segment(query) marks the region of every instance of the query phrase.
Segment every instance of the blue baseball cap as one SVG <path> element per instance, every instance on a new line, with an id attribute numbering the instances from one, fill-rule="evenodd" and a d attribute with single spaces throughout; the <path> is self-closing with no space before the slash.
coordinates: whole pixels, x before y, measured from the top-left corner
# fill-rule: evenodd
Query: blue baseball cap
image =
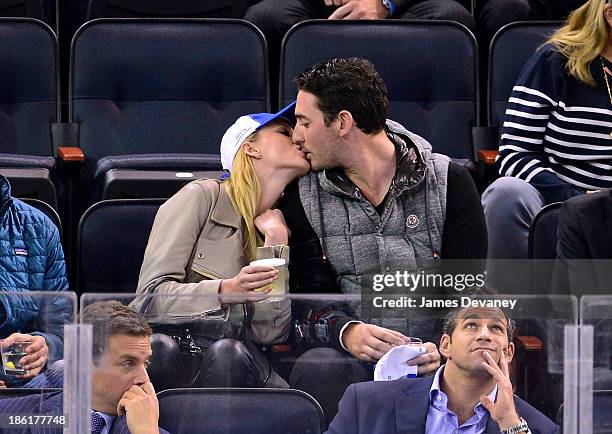
<path id="1" fill-rule="evenodd" d="M 236 120 L 234 124 L 228 128 L 221 141 L 220 151 L 222 167 L 226 170 L 231 171 L 235 157 L 240 147 L 247 137 L 264 126 L 280 118 L 287 119 L 291 124 L 295 123 L 295 101 L 294 101 L 275 114 L 267 113 L 259 113 L 242 116 Z"/>

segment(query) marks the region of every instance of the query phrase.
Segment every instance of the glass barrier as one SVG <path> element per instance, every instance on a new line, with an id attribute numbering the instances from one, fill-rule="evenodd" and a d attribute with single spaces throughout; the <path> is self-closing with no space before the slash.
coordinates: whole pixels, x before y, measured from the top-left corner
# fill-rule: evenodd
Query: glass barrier
<path id="1" fill-rule="evenodd" d="M 81 324 L 92 324 L 90 340 L 89 387 L 81 386 L 82 401 L 89 402 L 112 426 L 154 423 L 137 409 L 159 405 L 159 427 L 173 433 L 217 432 L 305 433 L 342 432 L 394 431 L 397 424 L 434 423 L 427 411 L 443 413 L 442 405 L 430 400 L 433 385 L 438 385 L 435 397 L 447 396 L 450 408 L 469 404 L 473 410 L 483 394 L 495 398 L 497 382 L 492 375 L 501 376 L 497 393 L 513 391 L 521 400 L 516 402 L 516 412 L 525 414 L 528 404 L 543 413 L 533 424 L 556 424 L 563 397 L 564 326 L 577 324 L 577 300 L 569 296 L 502 295 L 469 289 L 429 292 L 422 287 L 407 293 L 389 278 L 372 276 L 362 280 L 359 295 L 249 293 L 248 303 L 243 296 L 160 294 L 141 296 L 130 294 L 84 294 L 81 299 Z M 483 423 L 480 414 L 490 417 L 482 406 L 466 420 L 458 419 L 459 425 Z M 89 409 L 80 409 L 75 417 L 88 424 L 91 420 Z M 397 404 L 412 410 L 404 412 L 396 411 Z M 511 380 L 512 388 L 504 381 L 505 375 Z"/>
<path id="2" fill-rule="evenodd" d="M 579 417 L 582 425 L 580 432 L 598 434 L 608 433 L 612 432 L 612 296 L 585 295 L 580 300 L 581 329 L 580 342 L 580 356 L 582 371 L 580 376 L 579 401 Z"/>
<path id="3" fill-rule="evenodd" d="M 77 296 L 71 292 L 4 292 L 0 292 L 0 354 L 2 362 L 0 370 L 0 433 L 21 432 L 36 432 L 48 429 L 52 432 L 60 432 L 70 424 L 70 414 L 63 405 L 64 390 L 71 387 L 70 380 L 63 374 L 72 368 L 65 358 L 74 352 L 72 347 L 73 342 L 65 331 L 65 326 L 69 327 L 76 322 Z"/>

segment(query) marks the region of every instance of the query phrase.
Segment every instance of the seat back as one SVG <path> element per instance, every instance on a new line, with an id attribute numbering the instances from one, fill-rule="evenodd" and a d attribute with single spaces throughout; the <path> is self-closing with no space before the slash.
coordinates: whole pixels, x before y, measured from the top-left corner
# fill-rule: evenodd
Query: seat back
<path id="1" fill-rule="evenodd" d="M 323 433 L 323 412 L 316 400 L 304 392 L 290 389 L 274 389 L 270 388 L 258 389 L 234 388 L 207 388 L 205 389 L 169 389 L 158 393 L 160 411 L 159 426 L 171 432 L 196 432 L 227 433 L 231 432 L 279 434 L 292 433 Z"/>
<path id="2" fill-rule="evenodd" d="M 495 34 L 490 45 L 489 58 L 488 93 L 488 105 L 487 109 L 489 126 L 501 127 L 505 116 L 506 107 L 513 88 L 525 64 L 535 51 L 560 26 L 561 22 L 543 21 L 545 22 L 517 22 L 506 25 Z"/>
<path id="3" fill-rule="evenodd" d="M 59 117 L 58 88 L 58 43 L 53 31 L 45 24 L 38 20 L 27 18 L 0 18 L 0 153 L 14 155 L 48 157 L 54 154 L 51 139 L 51 123 L 56 122 Z M 11 162 L 12 167 L 20 166 L 19 161 Z"/>
<path id="4" fill-rule="evenodd" d="M 56 210 L 50 205 L 44 201 L 32 198 L 20 198 L 20 200 L 44 213 L 55 224 L 59 231 L 61 236 L 62 232 L 62 224 L 59 216 Z"/>
<path id="5" fill-rule="evenodd" d="M 341 21 L 313 20 L 297 24 L 285 36 L 281 49 L 280 96 L 280 105 L 284 106 L 294 99 L 297 92 L 292 80 L 298 73 L 320 61 L 338 57 L 364 57 L 373 64 L 387 85 L 389 97 L 389 118 L 399 122 L 408 129 L 422 136 L 432 144 L 434 151 L 443 153 L 455 158 L 472 159 L 471 127 L 477 126 L 478 112 L 478 59 L 476 43 L 472 34 L 463 26 L 454 22 L 389 20 L 375 21 Z"/>
<path id="6" fill-rule="evenodd" d="M 76 293 L 81 294 L 88 292 L 116 292 L 133 293 L 136 289 L 141 265 L 151 229 L 158 209 L 166 199 L 117 199 L 99 202 L 90 207 L 83 215 L 79 223 L 77 239 L 77 278 Z"/>
<path id="7" fill-rule="evenodd" d="M 555 264 L 557 240 L 557 229 L 559 221 L 560 210 L 562 203 L 559 202 L 550 204 L 542 208 L 535 216 L 529 230 L 528 247 L 528 258 L 535 261 L 530 261 L 530 291 L 541 294 L 550 293 L 551 289 L 551 284 L 555 270 Z M 561 288 L 554 288 L 557 294 Z M 561 280 L 557 283 L 562 284 Z"/>
<path id="8" fill-rule="evenodd" d="M 186 20 L 144 19 L 100 19 L 84 24 L 74 36 L 72 45 L 70 105 L 70 119 L 80 125 L 80 145 L 86 157 L 82 178 L 85 184 L 88 177 L 101 176 L 112 168 L 131 169 L 128 155 L 136 157 L 136 169 L 199 170 L 190 163 L 204 154 L 219 154 L 219 146 L 223 133 L 238 117 L 245 114 L 268 111 L 269 105 L 265 40 L 260 31 L 252 24 L 239 20 L 190 19 Z M 123 160 L 115 158 L 101 170 L 95 173 L 95 167 L 100 158 L 109 156 L 124 156 Z M 181 157 L 160 160 L 155 156 L 189 154 L 186 165 Z"/>
<path id="9" fill-rule="evenodd" d="M 26 17 L 38 19 L 44 21 L 46 18 L 45 9 L 42 0 L 0 0 L 0 17 Z"/>
<path id="10" fill-rule="evenodd" d="M 529 259 L 556 259 L 557 229 L 559 221 L 559 216 L 562 203 L 556 202 L 543 207 L 535 216 L 529 230 L 528 255 Z"/>
<path id="11" fill-rule="evenodd" d="M 182 0 L 178 2 L 170 0 L 89 0 L 87 15 L 87 20 L 106 17 L 179 17 L 183 18 L 194 17 L 225 18 L 242 18 L 247 7 L 246 0 Z"/>

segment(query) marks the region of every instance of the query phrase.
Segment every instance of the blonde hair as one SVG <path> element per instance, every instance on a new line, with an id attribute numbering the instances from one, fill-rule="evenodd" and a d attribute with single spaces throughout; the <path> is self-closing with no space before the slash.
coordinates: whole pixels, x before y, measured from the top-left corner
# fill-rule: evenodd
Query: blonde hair
<path id="1" fill-rule="evenodd" d="M 554 33 L 547 42 L 553 44 L 557 50 L 568 59 L 566 67 L 568 74 L 593 87 L 596 83 L 590 70 L 590 64 L 603 52 L 608 40 L 608 24 L 604 17 L 603 8 L 608 0 L 590 0 L 570 14 L 565 25 Z"/>
<path id="2" fill-rule="evenodd" d="M 243 249 L 248 262 L 256 259 L 256 248 L 264 243 L 259 235 L 254 223 L 257 205 L 261 194 L 261 189 L 259 180 L 255 172 L 251 158 L 240 147 L 233 162 L 231 175 L 223 184 L 235 208 L 241 217 L 241 223 L 243 238 Z M 246 138 L 245 142 L 257 140 L 257 131 Z"/>

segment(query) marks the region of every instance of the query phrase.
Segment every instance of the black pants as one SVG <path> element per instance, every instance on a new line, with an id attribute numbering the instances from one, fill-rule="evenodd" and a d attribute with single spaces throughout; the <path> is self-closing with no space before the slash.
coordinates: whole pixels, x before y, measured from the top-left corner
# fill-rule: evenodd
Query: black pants
<path id="1" fill-rule="evenodd" d="M 326 7 L 323 0 L 263 0 L 247 9 L 244 19 L 253 23 L 261 29 L 267 40 L 269 52 L 269 61 L 272 84 L 271 89 L 276 92 L 280 57 L 280 50 L 282 39 L 287 31 L 295 24 L 308 19 L 325 19 L 333 12 L 335 8 Z M 407 10 L 397 14 L 394 18 L 407 19 L 441 19 L 457 21 L 467 26 L 470 30 L 475 31 L 475 23 L 470 11 L 456 0 L 421 0 Z M 273 104 L 276 102 L 273 95 Z"/>
<path id="2" fill-rule="evenodd" d="M 495 33 L 505 25 L 515 21 L 538 20 L 564 20 L 570 12 L 583 4 L 587 0 L 478 0 L 476 13 L 478 24 L 478 31 L 480 35 L 480 41 L 488 43 L 483 46 L 488 48 L 488 44 Z"/>
<path id="3" fill-rule="evenodd" d="M 261 375 L 256 366 L 253 356 L 246 347 L 239 341 L 231 339 L 222 339 L 215 342 L 207 349 L 204 355 L 187 355 L 180 352 L 177 343 L 167 335 L 156 333 L 151 336 L 151 342 L 153 354 L 149 375 L 154 386 L 157 391 L 171 388 L 186 387 L 257 387 L 262 383 Z"/>
<path id="4" fill-rule="evenodd" d="M 369 363 L 363 362 L 350 355 L 331 348 L 315 348 L 304 353 L 297 359 L 291 373 L 289 384 L 292 388 L 304 391 L 310 394 L 320 403 L 325 415 L 326 425 L 330 423 L 338 411 L 338 403 L 349 385 L 358 382 L 371 381 L 373 377 L 373 369 Z"/>

